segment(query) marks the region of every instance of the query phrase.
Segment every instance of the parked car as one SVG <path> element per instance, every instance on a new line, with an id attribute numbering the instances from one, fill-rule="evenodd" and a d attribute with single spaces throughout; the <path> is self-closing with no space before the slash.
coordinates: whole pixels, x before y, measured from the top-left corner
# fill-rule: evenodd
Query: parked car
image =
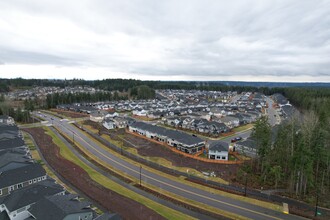
<path id="1" fill-rule="evenodd" d="M 238 141 L 242 140 L 242 137 L 236 137 L 232 139 L 231 138 L 231 143 L 234 143 Z"/>

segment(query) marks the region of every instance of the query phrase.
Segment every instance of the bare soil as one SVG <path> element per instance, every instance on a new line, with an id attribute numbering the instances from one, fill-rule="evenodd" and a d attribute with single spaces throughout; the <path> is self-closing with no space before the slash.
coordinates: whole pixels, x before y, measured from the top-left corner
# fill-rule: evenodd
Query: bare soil
<path id="1" fill-rule="evenodd" d="M 29 128 L 24 130 L 31 134 L 39 147 L 45 159 L 51 167 L 65 179 L 84 193 L 89 197 L 110 211 L 118 213 L 125 219 L 164 219 L 161 215 L 141 204 L 104 187 L 91 179 L 86 171 L 77 165 L 65 159 L 60 155 L 58 146 L 54 144 L 51 137 L 46 134 L 42 128 Z"/>

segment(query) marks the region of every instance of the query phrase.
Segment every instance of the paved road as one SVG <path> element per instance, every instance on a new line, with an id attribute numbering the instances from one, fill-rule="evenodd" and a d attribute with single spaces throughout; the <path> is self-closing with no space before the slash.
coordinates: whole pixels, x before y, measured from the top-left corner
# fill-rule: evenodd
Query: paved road
<path id="1" fill-rule="evenodd" d="M 272 99 L 268 97 L 266 97 L 266 101 L 268 105 L 267 112 L 269 122 L 271 126 L 276 126 L 274 125 L 279 124 L 280 120 L 280 117 L 277 111 L 273 107 L 273 103 L 274 103 Z"/>
<path id="2" fill-rule="evenodd" d="M 240 94 L 239 94 L 235 96 L 230 100 L 230 103 L 234 104 L 235 103 L 240 99 L 242 95 Z"/>
<path id="3" fill-rule="evenodd" d="M 167 178 L 149 171 L 142 169 L 141 175 L 143 184 L 147 183 L 161 189 L 172 193 L 210 206 L 216 208 L 230 212 L 235 213 L 248 218 L 255 219 L 301 219 L 300 217 L 286 214 L 265 208 L 257 206 L 253 204 L 247 203 L 222 196 L 213 194 L 207 191 L 198 189 L 176 181 Z M 61 121 L 55 117 L 53 117 L 53 124 L 63 132 L 70 136 L 76 142 L 88 150 L 90 153 L 95 155 L 103 161 L 113 167 L 139 180 L 140 174 L 140 167 L 130 163 L 113 155 L 99 146 L 79 129 L 71 125 L 66 121 Z"/>
<path id="4" fill-rule="evenodd" d="M 231 143 L 231 140 L 236 137 L 242 137 L 242 139 L 246 139 L 246 138 L 250 137 L 251 133 L 252 133 L 252 129 L 251 129 L 244 131 L 235 133 L 235 135 L 221 140 L 222 141 L 229 143 Z"/>

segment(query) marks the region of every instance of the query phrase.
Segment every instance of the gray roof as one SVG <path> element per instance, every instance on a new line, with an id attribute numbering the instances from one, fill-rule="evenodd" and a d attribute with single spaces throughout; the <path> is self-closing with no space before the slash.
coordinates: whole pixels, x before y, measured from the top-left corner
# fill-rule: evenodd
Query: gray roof
<path id="1" fill-rule="evenodd" d="M 19 130 L 17 126 L 15 125 L 8 125 L 0 123 L 0 140 L 12 139 L 19 136 Z"/>
<path id="2" fill-rule="evenodd" d="M 0 151 L 3 150 L 17 148 L 26 146 L 25 145 L 25 144 L 22 138 L 18 137 L 17 137 L 13 139 L 10 139 L 0 140 Z"/>
<path id="3" fill-rule="evenodd" d="M 41 219 L 54 220 L 64 219 L 67 215 L 77 213 L 91 212 L 94 213 L 89 207 L 92 203 L 85 201 L 80 201 L 75 199 L 79 197 L 77 196 L 79 195 L 70 194 L 66 195 L 62 195 L 50 196 L 44 198 L 38 202 L 29 210 L 33 216 L 37 219 Z"/>
<path id="4" fill-rule="evenodd" d="M 221 141 L 216 141 L 209 144 L 209 150 L 221 152 L 222 151 L 228 151 L 229 145 L 228 143 Z"/>
<path id="5" fill-rule="evenodd" d="M 18 127 L 16 126 L 1 124 L 0 127 L 0 151 L 2 150 L 14 148 L 24 146 L 25 144 L 22 138 L 19 133 Z"/>
<path id="6" fill-rule="evenodd" d="M 183 144 L 190 145 L 194 145 L 202 142 L 204 141 L 200 138 L 195 136 L 189 135 L 183 132 L 172 130 L 157 126 L 152 125 L 142 122 L 136 122 L 131 125 L 131 126 L 137 128 L 154 133 L 164 136 L 169 137 L 167 138 L 173 139 Z"/>
<path id="7" fill-rule="evenodd" d="M 27 166 L 33 163 L 27 162 L 17 162 L 13 161 L 11 162 L 7 162 L 7 164 L 4 164 L 6 165 L 0 167 L 0 173 L 4 172 L 5 171 L 13 170 L 23 167 Z"/>
<path id="8" fill-rule="evenodd" d="M 32 164 L 30 165 L 18 168 L 13 170 L 5 171 L 0 174 L 0 189 L 6 187 L 19 183 L 23 182 L 39 177 L 46 175 L 45 171 L 40 164 Z"/>
<path id="9" fill-rule="evenodd" d="M 27 162 L 32 160 L 28 158 L 28 157 L 19 153 L 17 153 L 10 151 L 0 151 L 0 168 L 11 162 Z"/>
<path id="10" fill-rule="evenodd" d="M 63 187 L 55 183 L 54 180 L 49 179 L 30 185 L 30 186 L 19 189 L 12 192 L 8 195 L 3 197 L 0 197 L 0 204 L 5 204 L 8 210 L 10 211 L 14 211 L 20 208 L 24 207 L 28 205 L 36 202 L 44 198 L 45 196 L 54 195 L 64 191 Z"/>

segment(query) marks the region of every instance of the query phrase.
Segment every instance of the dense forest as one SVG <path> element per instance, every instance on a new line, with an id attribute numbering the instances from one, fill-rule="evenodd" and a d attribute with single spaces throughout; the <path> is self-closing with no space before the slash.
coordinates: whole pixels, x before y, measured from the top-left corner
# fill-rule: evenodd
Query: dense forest
<path id="1" fill-rule="evenodd" d="M 262 186 L 274 189 L 280 188 L 285 190 L 292 196 L 306 201 L 315 205 L 316 197 L 318 197 L 321 204 L 330 208 L 329 194 L 330 196 L 330 122 L 329 117 L 324 118 L 316 114 L 311 110 L 303 110 L 303 114 L 295 117 L 288 121 L 284 121 L 277 129 L 271 128 L 266 117 L 261 118 L 256 123 L 252 135 L 256 142 L 258 158 L 242 167 L 239 173 L 239 177 L 244 183 L 244 173 L 248 173 L 255 186 Z"/>
<path id="2" fill-rule="evenodd" d="M 60 93 L 48 94 L 46 97 L 46 108 L 55 108 L 57 105 L 62 104 L 80 103 L 85 102 L 98 102 L 103 101 L 122 100 L 126 100 L 128 97 L 125 95 L 121 95 L 116 91 L 112 92 L 114 93 L 108 92 L 97 92 L 92 94 L 90 93 L 74 93 L 76 94 L 68 93 Z"/>

